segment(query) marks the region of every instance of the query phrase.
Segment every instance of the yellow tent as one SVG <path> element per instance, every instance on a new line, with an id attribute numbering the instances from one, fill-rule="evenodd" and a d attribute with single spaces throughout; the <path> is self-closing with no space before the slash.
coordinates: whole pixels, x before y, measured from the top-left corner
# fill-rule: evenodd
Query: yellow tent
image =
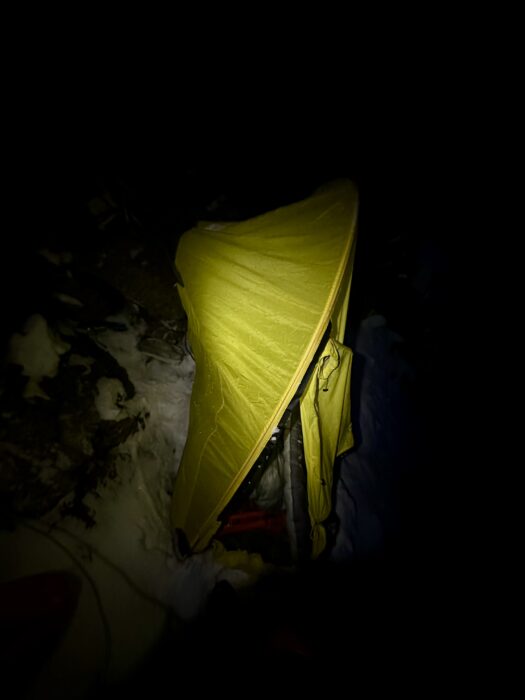
<path id="1" fill-rule="evenodd" d="M 188 337 L 196 362 L 188 436 L 173 493 L 172 525 L 183 531 L 193 551 L 204 550 L 220 525 L 219 517 L 262 452 L 298 388 L 331 321 L 330 337 L 317 360 L 300 401 L 307 472 L 307 488 L 312 534 L 312 556 L 317 556 L 326 544 L 322 524 L 331 510 L 332 469 L 335 456 L 352 446 L 349 395 L 351 352 L 343 344 L 355 248 L 357 209 L 357 191 L 351 182 L 344 180 L 324 187 L 305 200 L 240 223 L 201 223 L 181 237 L 175 263 L 182 282 L 177 287 L 188 318 Z"/>

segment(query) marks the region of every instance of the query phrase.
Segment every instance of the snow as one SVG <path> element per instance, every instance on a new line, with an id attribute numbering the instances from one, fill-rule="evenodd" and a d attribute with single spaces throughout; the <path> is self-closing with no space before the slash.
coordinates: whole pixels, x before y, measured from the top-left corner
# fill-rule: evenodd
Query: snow
<path id="1" fill-rule="evenodd" d="M 97 335 L 97 342 L 115 357 L 126 370 L 136 390 L 136 396 L 130 401 L 126 402 L 127 411 L 139 409 L 147 416 L 147 430 L 142 434 L 130 439 L 122 449 L 124 453 L 131 456 L 140 448 L 141 462 L 147 474 L 157 476 L 159 472 L 175 477 L 188 431 L 189 406 L 195 366 L 192 358 L 188 355 L 170 361 L 165 358 L 161 361 L 147 356 L 138 349 L 139 342 L 145 332 L 144 323 L 132 327 L 127 316 L 118 315 L 106 319 L 129 328 L 124 332 L 115 332 L 109 329 Z M 106 394 L 109 386 L 117 387 L 106 383 Z"/>
<path id="2" fill-rule="evenodd" d="M 95 404 L 101 419 L 106 420 L 122 420 L 125 416 L 125 412 L 122 407 L 122 402 L 125 396 L 125 390 L 120 380 L 113 378 L 102 377 L 97 383 L 97 396 L 95 400 Z"/>
<path id="3" fill-rule="evenodd" d="M 39 314 L 34 314 L 27 320 L 22 334 L 15 333 L 10 341 L 8 360 L 23 367 L 23 375 L 29 378 L 24 394 L 24 398 L 40 397 L 49 398 L 38 384 L 43 377 L 53 377 L 57 374 L 60 361 L 60 356 L 71 347 L 51 332 L 45 318 Z"/>
<path id="4" fill-rule="evenodd" d="M 169 609 L 181 620 L 189 620 L 200 613 L 210 592 L 219 580 L 226 579 L 235 586 L 245 585 L 253 579 L 246 573 L 224 565 L 212 549 L 179 562 L 174 555 L 170 522 L 171 491 L 180 461 L 188 429 L 190 399 L 194 373 L 194 360 L 185 353 L 181 359 L 154 359 L 138 350 L 138 345 L 146 330 L 145 325 L 126 314 L 109 319 L 123 324 L 125 331 L 104 330 L 96 336 L 97 342 L 115 357 L 127 371 L 136 391 L 135 396 L 127 402 L 121 382 L 110 377 L 98 380 L 97 408 L 102 419 L 119 420 L 127 415 L 142 415 L 143 427 L 115 449 L 117 476 L 83 500 L 95 513 L 96 525 L 88 530 L 77 518 L 61 516 L 59 506 L 41 521 L 27 521 L 13 533 L 0 532 L 0 553 L 3 562 L 2 579 L 8 579 L 52 569 L 65 569 L 82 576 L 83 584 L 78 609 L 62 643 L 41 673 L 35 687 L 35 695 L 53 692 L 53 697 L 86 696 L 99 678 L 113 682 L 124 678 L 145 656 L 162 634 Z M 36 383 L 42 376 L 55 376 L 64 346 L 52 333 L 43 317 L 36 316 L 29 319 L 25 335 L 14 336 L 11 345 L 11 357 L 23 364 L 25 373 Z"/>
<path id="5" fill-rule="evenodd" d="M 114 450 L 117 476 L 83 499 L 94 512 L 96 525 L 88 530 L 77 518 L 61 516 L 59 506 L 41 521 L 27 521 L 13 533 L 0 532 L 1 578 L 8 579 L 52 569 L 64 569 L 82 576 L 83 584 L 78 609 L 63 641 L 39 676 L 33 693 L 58 697 L 86 697 L 99 679 L 115 682 L 125 678 L 145 657 L 164 632 L 168 611 L 174 612 L 178 620 L 192 620 L 201 613 L 216 582 L 224 580 L 239 588 L 253 582 L 253 577 L 225 554 L 212 549 L 180 561 L 174 555 L 170 522 L 171 493 L 187 436 L 190 402 L 195 366 L 188 352 L 164 352 L 161 341 L 147 344 L 147 326 L 132 311 L 107 318 L 116 325 L 97 332 L 93 339 L 125 368 L 136 392 L 129 400 L 121 381 L 110 376 L 98 379 L 95 403 L 101 419 L 118 421 L 130 416 L 141 416 L 142 427 Z M 337 487 L 335 507 L 341 526 L 330 558 L 340 562 L 381 547 L 387 506 L 381 499 L 403 461 L 399 446 L 403 434 L 396 416 L 403 415 L 400 377 L 408 370 L 394 350 L 400 339 L 389 330 L 383 317 L 374 316 L 363 322 L 356 341 L 353 381 L 360 384 L 356 425 L 357 447 L 344 458 Z M 57 376 L 60 359 L 69 346 L 52 332 L 42 315 L 30 317 L 22 334 L 14 334 L 10 346 L 10 360 L 22 365 L 34 393 L 42 376 Z M 291 504 L 290 485 L 277 459 L 262 480 L 257 494 L 261 504 L 278 497 Z M 71 354 L 68 362 L 91 371 L 94 359 Z"/>
<path id="6" fill-rule="evenodd" d="M 64 293 L 58 292 L 54 294 L 54 295 L 58 300 L 65 304 L 73 306 L 82 307 L 85 305 L 76 298 Z"/>

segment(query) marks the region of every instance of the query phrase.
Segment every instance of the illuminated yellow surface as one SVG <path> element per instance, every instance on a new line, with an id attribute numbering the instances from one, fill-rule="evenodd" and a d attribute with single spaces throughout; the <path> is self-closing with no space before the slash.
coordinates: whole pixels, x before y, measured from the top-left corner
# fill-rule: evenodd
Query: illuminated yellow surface
<path id="1" fill-rule="evenodd" d="M 331 318 L 333 339 L 326 348 L 333 366 L 328 391 L 319 393 L 315 377 L 320 377 L 317 365 L 301 403 L 301 411 L 309 426 L 304 428 L 311 518 L 313 523 L 314 555 L 322 551 L 322 528 L 318 525 L 326 516 L 328 489 L 319 485 L 333 465 L 333 457 L 349 439 L 349 403 L 341 396 L 349 389 L 350 355 L 339 343 L 343 339 L 354 252 L 357 211 L 357 191 L 350 181 L 338 181 L 320 190 L 308 199 L 243 222 L 224 224 L 201 224 L 181 236 L 175 264 L 185 286 L 178 285 L 180 297 L 188 317 L 188 337 L 197 364 L 191 402 L 189 433 L 175 485 L 172 504 L 172 525 L 183 530 L 195 552 L 205 548 L 219 526 L 218 518 L 257 459 L 293 397 L 317 349 Z M 319 453 L 320 430 L 327 439 Z"/>
<path id="2" fill-rule="evenodd" d="M 333 478 L 333 466 L 335 457 L 353 446 L 353 437 L 350 410 L 350 380 L 352 356 L 350 349 L 331 338 L 322 353 L 311 376 L 300 403 L 303 441 L 307 470 L 307 489 L 312 541 L 312 557 L 316 558 L 326 546 L 326 534 L 322 524 L 331 512 L 331 497 Z"/>

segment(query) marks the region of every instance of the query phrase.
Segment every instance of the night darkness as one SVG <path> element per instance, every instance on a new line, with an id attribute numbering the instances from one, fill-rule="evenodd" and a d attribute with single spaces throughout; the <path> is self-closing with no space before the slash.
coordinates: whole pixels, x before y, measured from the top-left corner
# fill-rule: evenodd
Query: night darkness
<path id="1" fill-rule="evenodd" d="M 337 178 L 351 178 L 358 186 L 360 198 L 357 247 L 348 323 L 348 344 L 353 345 L 360 321 L 378 313 L 402 340 L 397 350 L 410 368 L 410 380 L 403 389 L 407 398 L 402 450 L 407 465 L 395 487 L 390 499 L 395 503 L 379 548 L 335 569 L 325 562 L 304 572 L 296 582 L 263 586 L 254 600 L 235 600 L 219 590 L 210 602 L 209 615 L 188 629 L 181 648 L 168 636 L 135 680 L 137 689 L 159 687 L 181 663 L 190 667 L 199 653 L 215 671 L 223 671 L 237 654 L 240 676 L 247 681 L 260 664 L 272 664 L 301 687 L 306 687 L 310 653 L 345 683 L 366 682 L 379 668 L 401 682 L 418 666 L 423 675 L 432 673 L 437 663 L 452 664 L 451 650 L 435 650 L 435 640 L 442 635 L 450 593 L 449 571 L 456 559 L 454 505 L 447 488 L 456 465 L 443 437 L 443 416 L 449 414 L 449 429 L 455 422 L 454 381 L 448 347 L 451 330 L 451 269 L 456 231 L 446 204 L 447 163 L 438 132 L 414 132 L 410 122 L 357 124 L 346 107 L 333 122 L 326 116 L 323 122 L 291 120 L 281 126 L 277 115 L 256 124 L 238 114 L 212 127 L 212 110 L 179 119 L 150 115 L 146 123 L 128 116 L 106 122 L 101 104 L 92 117 L 70 131 L 37 127 L 20 146 L 9 175 L 9 224 L 2 241 L 3 348 L 36 306 L 47 312 L 45 275 L 35 260 L 38 249 L 67 250 L 90 263 L 112 241 L 151 249 L 160 260 L 167 286 L 176 282 L 171 267 L 179 236 L 200 219 L 241 220 L 309 196 L 317 187 Z M 280 630 L 280 617 L 309 639 L 317 636 L 327 642 L 304 655 L 272 657 L 252 626 L 269 627 L 271 618 Z M 119 214 L 102 232 L 87 207 L 91 199 L 109 191 Z M 309 608 L 313 591 L 331 591 L 327 609 Z M 352 659 L 352 679 L 341 671 Z M 359 386 L 359 362 L 355 365 L 357 393 Z M 304 624 L 305 609 L 311 616 L 309 625 Z M 223 644 L 212 644 L 224 634 Z M 246 650 L 245 640 L 256 652 Z"/>

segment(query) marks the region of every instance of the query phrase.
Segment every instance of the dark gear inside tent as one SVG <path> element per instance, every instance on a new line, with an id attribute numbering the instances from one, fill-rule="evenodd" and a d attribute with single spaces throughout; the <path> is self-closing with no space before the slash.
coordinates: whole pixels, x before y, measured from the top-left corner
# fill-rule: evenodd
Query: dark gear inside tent
<path id="1" fill-rule="evenodd" d="M 176 256 L 179 294 L 188 318 L 188 341 L 197 366 L 191 399 L 189 431 L 173 494 L 172 525 L 191 551 L 203 551 L 218 532 L 264 525 L 264 510 L 225 517 L 237 494 L 256 488 L 269 463 L 285 464 L 283 511 L 271 521 L 276 529 L 285 518 L 294 559 L 305 554 L 316 559 L 326 547 L 325 521 L 330 516 L 334 459 L 353 445 L 350 405 L 351 350 L 343 344 L 355 250 L 358 197 L 352 181 L 330 182 L 307 199 L 248 220 L 234 223 L 201 223 L 181 236 Z M 298 443 L 304 452 L 304 498 L 308 520 L 306 545 L 299 532 L 297 464 L 292 455 Z"/>

